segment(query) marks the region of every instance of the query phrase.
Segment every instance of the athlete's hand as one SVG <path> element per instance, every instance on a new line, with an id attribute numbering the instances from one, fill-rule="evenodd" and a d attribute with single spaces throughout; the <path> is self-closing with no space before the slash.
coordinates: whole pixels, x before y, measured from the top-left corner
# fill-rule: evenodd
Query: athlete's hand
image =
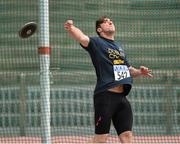
<path id="1" fill-rule="evenodd" d="M 70 31 L 73 25 L 73 20 L 67 20 L 64 25 L 64 28 L 69 31 L 69 29 Z"/>
<path id="2" fill-rule="evenodd" d="M 144 66 L 140 66 L 140 71 L 141 75 L 142 75 L 146 77 L 152 77 L 154 76 L 150 73 L 153 71 Z"/>

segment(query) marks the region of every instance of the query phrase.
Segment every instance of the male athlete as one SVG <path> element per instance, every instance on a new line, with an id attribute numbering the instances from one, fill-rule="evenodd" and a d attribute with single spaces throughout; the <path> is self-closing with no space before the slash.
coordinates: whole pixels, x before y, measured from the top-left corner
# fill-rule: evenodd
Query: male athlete
<path id="1" fill-rule="evenodd" d="M 114 41 L 115 31 L 115 27 L 111 19 L 105 16 L 101 16 L 96 22 L 96 31 L 99 37 L 90 37 L 84 34 L 80 29 L 73 25 L 73 20 L 67 20 L 64 25 L 64 27 L 73 38 L 78 41 L 83 48 L 89 53 L 96 72 L 97 79 L 97 83 L 94 92 L 94 98 L 95 120 L 95 135 L 92 142 L 106 142 L 107 140 L 110 128 L 111 122 L 112 121 L 118 135 L 121 143 L 133 143 L 133 138 L 132 127 L 133 119 L 132 110 L 129 102 L 126 97 L 131 89 L 132 81 L 132 77 L 144 76 L 149 77 L 153 77 L 150 70 L 146 67 L 142 66 L 138 69 L 131 66 L 128 62 L 125 54 L 120 44 L 119 44 Z"/>

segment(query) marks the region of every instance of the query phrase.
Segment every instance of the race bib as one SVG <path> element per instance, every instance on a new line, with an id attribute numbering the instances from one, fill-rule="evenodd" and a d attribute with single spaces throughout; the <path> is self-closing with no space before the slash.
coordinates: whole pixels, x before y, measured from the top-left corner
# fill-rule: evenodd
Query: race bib
<path id="1" fill-rule="evenodd" d="M 130 73 L 128 67 L 125 65 L 113 65 L 114 75 L 115 81 L 119 81 L 126 78 L 130 77 Z"/>

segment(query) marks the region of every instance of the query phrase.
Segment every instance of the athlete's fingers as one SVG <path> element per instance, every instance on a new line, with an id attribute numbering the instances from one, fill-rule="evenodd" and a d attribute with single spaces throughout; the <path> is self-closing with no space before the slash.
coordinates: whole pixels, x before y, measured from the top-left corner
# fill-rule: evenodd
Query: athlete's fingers
<path id="1" fill-rule="evenodd" d="M 141 73 L 145 74 L 146 73 L 151 73 L 152 71 L 152 70 L 147 68 L 147 67 L 142 66 L 140 67 Z"/>
<path id="2" fill-rule="evenodd" d="M 150 70 L 142 72 L 143 75 L 147 77 L 153 77 L 152 73 L 151 75 L 152 70 Z"/>
<path id="3" fill-rule="evenodd" d="M 64 27 L 66 30 L 70 30 L 71 26 L 73 25 L 73 21 L 71 20 L 67 20 L 64 25 Z"/>
<path id="4" fill-rule="evenodd" d="M 150 73 L 148 73 L 147 76 L 152 78 L 154 76 Z"/>
<path id="5" fill-rule="evenodd" d="M 143 75 L 147 77 L 153 77 L 152 73 L 151 75 L 152 70 L 147 68 L 148 67 L 142 66 L 140 66 L 140 70 L 142 74 Z"/>

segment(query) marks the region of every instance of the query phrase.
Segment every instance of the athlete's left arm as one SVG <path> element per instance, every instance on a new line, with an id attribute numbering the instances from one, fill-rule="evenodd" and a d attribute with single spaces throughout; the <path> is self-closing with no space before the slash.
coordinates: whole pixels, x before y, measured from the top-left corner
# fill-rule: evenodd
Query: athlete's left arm
<path id="1" fill-rule="evenodd" d="M 144 66 L 140 66 L 140 68 L 138 69 L 131 66 L 129 68 L 130 73 L 132 77 L 137 77 L 141 76 L 148 77 L 152 77 L 154 76 L 150 73 L 153 71 Z"/>

